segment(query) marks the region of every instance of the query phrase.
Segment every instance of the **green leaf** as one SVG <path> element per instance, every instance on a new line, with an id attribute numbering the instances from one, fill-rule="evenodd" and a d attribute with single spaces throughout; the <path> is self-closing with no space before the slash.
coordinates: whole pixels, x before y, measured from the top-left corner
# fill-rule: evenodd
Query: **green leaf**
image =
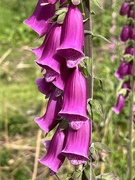
<path id="1" fill-rule="evenodd" d="M 86 177 L 84 177 L 88 180 L 90 180 L 90 164 L 87 164 L 86 169 L 85 167 L 84 172 Z M 95 174 L 92 168 L 92 180 L 96 180 Z"/>
<path id="2" fill-rule="evenodd" d="M 67 8 L 62 8 L 58 9 L 55 13 L 57 15 L 61 15 L 59 14 L 66 13 L 67 12 Z"/>
<path id="3" fill-rule="evenodd" d="M 84 57 L 83 61 L 80 62 L 79 66 L 83 74 L 87 79 L 90 74 L 91 76 L 91 58 L 89 57 Z"/>
<path id="4" fill-rule="evenodd" d="M 133 60 L 133 56 L 129 54 L 125 54 L 124 57 L 123 55 L 124 61 L 129 62 L 132 60 Z"/>
<path id="5" fill-rule="evenodd" d="M 104 116 L 101 104 L 100 103 L 98 100 L 92 100 L 93 101 L 90 101 L 91 106 L 92 104 L 92 110 L 93 110 L 97 113 L 103 118 L 104 118 Z"/>
<path id="6" fill-rule="evenodd" d="M 98 37 L 104 40 L 109 43 L 111 43 L 111 41 L 110 41 L 106 38 L 104 36 L 97 34 L 92 35 L 95 37 Z"/>
<path id="7" fill-rule="evenodd" d="M 63 24 L 63 22 L 65 18 L 66 13 L 64 12 L 58 16 L 57 21 L 58 24 Z"/>
<path id="8" fill-rule="evenodd" d="M 123 94 L 121 95 L 125 96 L 127 92 L 127 89 L 123 88 L 119 90 L 118 93 L 119 94 Z"/>
<path id="9" fill-rule="evenodd" d="M 107 152 L 111 152 L 110 148 L 106 145 L 100 142 L 95 142 L 94 145 L 95 148 L 107 151 Z"/>
<path id="10" fill-rule="evenodd" d="M 97 176 L 96 175 L 96 180 L 119 180 L 118 176 L 117 176 L 113 173 L 109 172 L 111 173 L 107 173 L 101 174 Z"/>
<path id="11" fill-rule="evenodd" d="M 100 0 L 92 0 L 95 5 L 101 9 L 104 10 L 103 6 L 102 5 Z"/>

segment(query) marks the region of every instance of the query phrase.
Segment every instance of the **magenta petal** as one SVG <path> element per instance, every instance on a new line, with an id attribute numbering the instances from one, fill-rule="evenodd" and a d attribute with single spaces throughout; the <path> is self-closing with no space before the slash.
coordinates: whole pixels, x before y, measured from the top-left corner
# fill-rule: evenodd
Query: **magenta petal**
<path id="1" fill-rule="evenodd" d="M 69 127 L 68 131 L 64 148 L 62 151 L 62 154 L 66 156 L 70 161 L 73 165 L 77 165 L 82 164 L 89 160 L 88 156 L 88 152 L 89 148 L 91 141 L 90 143 L 91 135 L 91 129 L 90 120 L 86 120 L 80 129 L 76 131 L 70 128 Z"/>
<path id="2" fill-rule="evenodd" d="M 46 113 L 41 117 L 35 118 L 35 122 L 38 124 L 41 129 L 48 133 L 50 131 L 54 128 L 59 121 L 58 122 L 58 118 L 61 118 L 58 115 L 58 114 L 61 109 L 62 103 L 62 99 L 60 95 L 58 98 L 55 98 L 53 94 L 52 94 L 49 100 L 47 107 Z"/>
<path id="3" fill-rule="evenodd" d="M 86 112 L 87 100 L 87 93 L 86 80 L 82 74 L 79 70 L 78 68 L 75 68 L 73 72 L 69 78 L 65 86 L 64 92 L 64 96 L 62 109 L 59 114 L 61 116 L 67 118 L 68 121 L 70 126 L 74 129 L 79 129 L 84 122 L 84 121 L 88 119 Z"/>
<path id="4" fill-rule="evenodd" d="M 122 42 L 126 42 L 128 40 L 130 32 L 131 27 L 129 25 L 125 25 L 122 30 L 120 36 L 120 38 Z"/>
<path id="5" fill-rule="evenodd" d="M 75 67 L 82 59 L 84 56 L 84 52 L 83 54 L 82 50 L 84 43 L 84 31 L 82 15 L 77 6 L 75 6 L 72 4 L 70 4 L 69 8 L 67 13 L 62 27 L 61 44 L 57 49 L 58 54 L 59 54 L 66 59 L 68 68 L 72 68 Z"/>
<path id="6" fill-rule="evenodd" d="M 50 169 L 56 173 L 57 173 L 58 170 L 64 161 L 65 160 L 65 156 L 61 154 L 61 150 L 62 151 L 65 138 L 65 132 L 59 128 L 58 128 L 55 133 L 50 143 L 47 153 L 43 158 L 38 161 L 43 164 L 44 164 L 44 165 L 49 167 Z"/>
<path id="7" fill-rule="evenodd" d="M 41 3 L 43 3 L 43 0 L 39 0 L 33 13 L 29 18 L 24 21 L 24 23 L 34 30 L 34 31 L 38 33 L 41 38 L 46 33 L 50 26 L 50 21 L 53 16 L 55 13 L 55 5 L 50 5 L 50 4 L 45 6 L 41 6 Z"/>
<path id="8" fill-rule="evenodd" d="M 133 71 L 133 66 L 131 62 L 125 62 L 123 60 L 119 67 L 117 71 L 115 72 L 115 76 L 119 79 L 117 80 L 122 80 L 124 76 L 128 75 L 132 75 Z"/>
<path id="9" fill-rule="evenodd" d="M 63 64 L 62 64 L 60 69 L 60 73 L 55 79 L 52 83 L 58 88 L 62 90 L 63 92 L 64 90 L 65 84 L 67 81 L 69 77 L 73 71 L 72 69 L 68 68 L 67 67 L 64 61 Z"/>
<path id="10" fill-rule="evenodd" d="M 123 108 L 124 106 L 124 102 L 125 100 L 122 94 L 121 93 L 118 97 L 118 98 L 116 106 L 112 107 L 112 110 L 117 114 L 119 114 Z"/>
<path id="11" fill-rule="evenodd" d="M 128 12 L 128 18 L 133 18 L 134 20 L 135 16 L 135 9 L 130 9 Z"/>
<path id="12" fill-rule="evenodd" d="M 122 88 L 122 89 L 126 89 L 126 93 L 124 97 L 125 98 L 127 98 L 130 92 L 131 88 L 131 86 L 130 81 L 125 81 L 124 83 L 123 81 Z"/>
<path id="13" fill-rule="evenodd" d="M 61 30 L 61 26 L 56 23 L 54 23 L 54 24 L 49 32 L 46 36 L 45 40 L 42 45 L 38 48 L 34 50 L 33 50 L 40 58 L 36 61 L 38 65 L 39 65 L 44 68 L 49 68 L 55 71 L 55 73 L 60 73 L 60 65 L 63 61 L 63 58 L 57 54 L 56 53 L 56 48 L 59 46 L 60 42 Z M 42 53 L 41 55 L 39 54 Z"/>
<path id="14" fill-rule="evenodd" d="M 39 91 L 47 96 L 49 96 L 52 92 L 52 88 L 51 90 L 52 84 L 53 83 L 49 83 L 45 81 L 45 78 L 38 78 L 36 81 L 36 83 L 38 87 L 38 89 Z"/>
<path id="15" fill-rule="evenodd" d="M 135 40 L 135 28 L 133 27 L 130 28 L 129 38 L 133 40 Z"/>
<path id="16" fill-rule="evenodd" d="M 127 54 L 134 55 L 135 49 L 135 48 L 131 46 L 127 46 L 129 47 L 126 47 L 124 54 Z"/>
<path id="17" fill-rule="evenodd" d="M 121 14 L 119 15 L 124 15 L 128 14 L 128 12 L 130 8 L 130 2 L 123 2 L 119 13 Z"/>

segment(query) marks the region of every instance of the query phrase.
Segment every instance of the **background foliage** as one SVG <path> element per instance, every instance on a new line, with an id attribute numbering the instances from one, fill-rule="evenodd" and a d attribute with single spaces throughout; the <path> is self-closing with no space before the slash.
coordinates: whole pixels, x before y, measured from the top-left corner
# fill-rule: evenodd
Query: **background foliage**
<path id="1" fill-rule="evenodd" d="M 40 157 L 44 156 L 45 150 L 40 140 L 42 142 L 44 138 L 43 132 L 40 138 L 40 132 L 38 126 L 33 121 L 34 118 L 44 113 L 45 109 L 44 97 L 39 93 L 35 84 L 35 79 L 41 76 L 39 70 L 34 61 L 37 58 L 30 52 L 30 47 L 35 47 L 39 46 L 35 42 L 37 35 L 29 28 L 23 24 L 24 20 L 29 17 L 35 8 L 36 0 L 30 1 L 4 0 L 0 0 L 0 88 L 0 141 L 0 179 L 5 180 L 30 180 L 33 174 L 34 160 L 37 152 L 36 149 L 37 143 L 41 143 L 40 152 Z M 111 107 L 115 105 L 117 97 L 116 96 L 119 84 L 118 80 L 114 77 L 114 73 L 120 63 L 120 58 L 123 52 L 123 47 L 119 42 L 119 36 L 122 26 L 125 22 L 125 18 L 119 16 L 118 13 L 122 0 L 118 1 L 105 1 L 104 6 L 104 10 L 100 9 L 92 3 L 92 9 L 96 14 L 92 15 L 93 23 L 93 33 L 102 35 L 103 36 L 110 40 L 111 36 L 110 32 L 113 11 L 117 12 L 116 21 L 117 28 L 114 33 L 117 57 L 114 61 L 109 60 L 111 55 L 109 43 L 98 37 L 93 38 L 94 73 L 95 77 L 94 92 L 95 106 L 93 106 L 94 115 L 93 128 L 93 142 L 103 142 L 111 149 L 111 153 L 103 152 L 105 158 L 105 162 L 100 162 L 95 169 L 96 175 L 103 173 L 113 172 L 114 174 L 118 175 L 121 180 L 126 180 L 125 177 L 127 169 L 127 150 L 126 148 L 128 131 L 127 126 L 129 115 L 129 105 L 128 100 L 122 113 L 118 116 L 112 112 Z M 37 180 L 48 179 L 52 180 L 57 178 L 48 176 L 48 169 L 39 164 L 38 167 L 38 171 Z M 66 176 L 66 172 L 73 172 L 73 167 L 66 161 L 60 171 L 58 176 L 63 180 Z M 134 155 L 135 160 L 135 149 L 133 149 Z M 51 135 L 50 134 L 48 138 L 49 140 Z"/>

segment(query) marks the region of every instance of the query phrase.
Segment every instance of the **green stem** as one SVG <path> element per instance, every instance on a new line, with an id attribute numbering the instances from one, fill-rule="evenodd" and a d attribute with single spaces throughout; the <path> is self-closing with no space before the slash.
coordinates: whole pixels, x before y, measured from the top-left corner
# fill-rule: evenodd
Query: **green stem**
<path id="1" fill-rule="evenodd" d="M 90 66 L 89 68 L 91 72 L 87 79 L 88 96 L 88 98 L 93 99 L 93 68 L 92 51 L 92 35 L 90 34 L 85 34 L 85 43 L 84 50 L 85 56 L 86 56 L 90 57 L 91 61 Z M 88 19 L 85 23 L 84 25 L 84 29 L 88 31 L 92 31 L 92 24 L 91 17 L 91 13 L 90 8 L 91 10 L 90 4 L 90 0 L 84 0 L 83 3 L 83 10 L 85 14 L 85 18 L 89 18 Z M 90 162 L 90 180 L 92 180 L 92 162 Z M 87 178 L 83 170 L 82 176 L 82 180 L 87 180 Z M 92 143 L 92 140 L 90 140 L 90 143 Z M 92 125 L 92 120 L 91 122 L 91 127 Z"/>
<path id="2" fill-rule="evenodd" d="M 133 140 L 133 117 L 134 119 L 133 110 L 134 101 L 133 97 L 134 98 L 135 82 L 135 55 L 134 53 L 133 64 L 133 74 L 131 78 L 131 87 L 130 102 L 130 112 L 129 127 L 129 137 L 128 152 L 128 169 L 127 180 L 132 180 L 132 176 L 133 164 L 133 152 L 132 154 L 133 142 L 132 144 Z M 135 50 L 135 46 L 134 44 L 134 48 Z M 134 2 L 135 4 L 135 1 Z M 135 25 L 134 26 L 135 28 Z"/>

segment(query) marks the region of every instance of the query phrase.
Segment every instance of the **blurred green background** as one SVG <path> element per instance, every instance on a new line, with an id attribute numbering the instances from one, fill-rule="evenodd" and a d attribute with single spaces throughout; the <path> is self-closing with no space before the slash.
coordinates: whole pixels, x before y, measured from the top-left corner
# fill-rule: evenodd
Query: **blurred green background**
<path id="1" fill-rule="evenodd" d="M 45 154 L 45 150 L 42 144 L 44 137 L 44 133 L 40 131 L 33 119 L 38 116 L 43 115 L 46 103 L 43 95 L 39 93 L 35 84 L 35 79 L 42 76 L 40 73 L 40 68 L 38 68 L 34 61 L 36 57 L 30 50 L 31 47 L 36 47 L 42 42 L 42 38 L 39 43 L 35 43 L 35 39 L 39 36 L 22 22 L 31 15 L 35 7 L 37 0 L 30 1 L 4 0 L 0 0 L 0 180 L 28 180 L 33 179 L 41 180 L 45 179 L 52 180 L 57 178 L 55 177 L 48 177 L 48 169 L 39 164 L 34 166 L 35 159 L 40 158 Z M 119 41 L 119 36 L 122 26 L 126 21 L 126 19 L 118 15 L 118 13 L 122 0 L 117 1 L 106 1 L 103 2 L 104 10 L 100 9 L 92 3 L 92 9 L 96 14 L 92 15 L 93 27 L 93 31 L 95 34 L 99 34 L 110 40 L 112 35 L 113 35 L 115 43 L 115 51 L 116 57 L 114 61 L 111 61 L 111 53 L 109 43 L 98 37 L 93 38 L 93 49 L 94 71 L 95 78 L 94 89 L 94 99 L 98 101 L 96 108 L 94 109 L 93 134 L 93 142 L 103 142 L 112 150 L 109 154 L 105 152 L 105 162 L 99 163 L 95 170 L 96 175 L 103 173 L 112 172 L 120 177 L 118 179 L 125 180 L 127 169 L 127 143 L 126 138 L 128 134 L 129 102 L 127 101 L 123 111 L 119 116 L 115 115 L 110 108 L 115 105 L 117 97 L 116 96 L 119 84 L 118 80 L 113 76 L 120 63 L 120 58 L 122 55 L 124 46 Z M 66 161 L 60 171 L 59 176 L 62 180 L 66 178 L 66 172 L 71 172 L 74 168 Z M 116 12 L 115 24 L 116 22 L 116 28 L 113 34 L 110 34 L 110 29 L 112 25 L 112 13 Z M 135 160 L 135 147 L 133 150 Z M 36 170 L 38 171 L 35 179 Z M 40 144 L 40 151 L 38 148 Z"/>

